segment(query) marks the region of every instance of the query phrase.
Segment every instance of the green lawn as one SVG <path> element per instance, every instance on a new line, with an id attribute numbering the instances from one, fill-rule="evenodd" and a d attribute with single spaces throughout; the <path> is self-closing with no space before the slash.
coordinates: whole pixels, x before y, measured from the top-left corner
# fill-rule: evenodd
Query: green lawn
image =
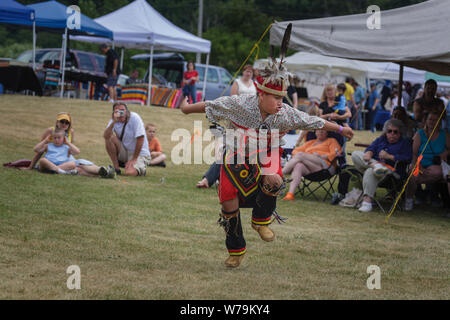
<path id="1" fill-rule="evenodd" d="M 278 213 L 289 218 L 285 225 L 272 225 L 278 239 L 271 243 L 262 242 L 250 226 L 250 209 L 242 209 L 244 231 L 247 241 L 247 254 L 240 269 L 227 270 L 222 263 L 227 258 L 224 233 L 216 224 L 220 210 L 216 189 L 198 190 L 195 185 L 209 165 L 174 165 L 170 160 L 171 150 L 179 141 L 171 141 L 171 133 L 179 127 L 194 132 L 193 120 L 201 120 L 205 129 L 209 125 L 203 115 L 184 116 L 179 110 L 131 105 L 130 109 L 139 113 L 145 121 L 158 125 L 158 136 L 168 157 L 167 168 L 149 168 L 145 178 L 120 177 L 115 180 L 43 174 L 36 171 L 24 171 L 0 168 L 0 299 L 404 299 L 450 299 L 450 219 L 444 217 L 444 210 L 419 207 L 409 214 L 397 210 L 386 225 L 383 212 L 376 210 L 368 214 L 322 202 L 298 199 L 288 203 L 278 200 Z M 61 111 L 70 111 L 74 120 L 75 143 L 81 150 L 81 157 L 102 165 L 109 164 L 102 135 L 111 113 L 111 104 L 99 102 L 13 95 L 0 95 L 0 163 L 34 156 L 32 150 L 45 128 L 54 125 L 56 114 Z M 81 272 L 81 290 L 69 290 L 65 284 L 69 276 L 65 270 L 72 265 L 79 265 Z M 381 290 L 369 290 L 365 284 L 370 275 L 365 271 L 372 264 L 381 268 Z M 367 132 L 357 132 L 355 138 L 348 144 L 347 151 L 352 151 L 354 142 L 370 142 L 375 136 Z"/>

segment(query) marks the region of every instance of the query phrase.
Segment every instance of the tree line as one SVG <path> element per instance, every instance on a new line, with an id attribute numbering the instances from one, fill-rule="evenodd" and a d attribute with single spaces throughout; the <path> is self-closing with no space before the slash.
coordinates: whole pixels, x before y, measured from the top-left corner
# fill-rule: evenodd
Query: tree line
<path id="1" fill-rule="evenodd" d="M 204 0 L 203 17 L 203 32 L 202 37 L 211 41 L 212 45 L 210 63 L 224 67 L 232 73 L 236 71 L 247 56 L 254 45 L 269 25 L 275 21 L 285 21 L 364 13 L 369 5 L 377 5 L 384 10 L 415 4 L 425 0 L 355 0 L 349 1 L 333 0 L 209 0 Z M 196 35 L 198 20 L 198 0 L 146 0 L 150 5 L 168 20 L 179 27 Z M 32 36 L 29 30 L 19 28 L 12 26 L 0 25 L 0 57 L 16 58 L 20 53 L 32 48 Z M 131 0 L 57 0 L 66 5 L 78 5 L 82 13 L 94 19 L 114 11 L 132 2 Z M 50 48 L 61 47 L 61 34 L 42 32 L 38 32 L 37 44 L 38 48 Z M 129 74 L 134 67 L 144 73 L 148 64 L 144 61 L 134 61 L 130 59 L 132 55 L 143 52 L 143 50 L 131 49 L 126 49 L 124 60 L 124 73 Z M 257 54 L 260 59 L 269 56 L 269 36 L 268 33 L 249 62 L 253 62 Z M 71 41 L 70 48 L 89 51 L 98 52 L 98 46 L 93 44 Z M 28 0 L 17 0 L 24 5 L 44 1 Z M 183 53 L 186 59 L 195 60 L 195 54 L 189 53 Z"/>

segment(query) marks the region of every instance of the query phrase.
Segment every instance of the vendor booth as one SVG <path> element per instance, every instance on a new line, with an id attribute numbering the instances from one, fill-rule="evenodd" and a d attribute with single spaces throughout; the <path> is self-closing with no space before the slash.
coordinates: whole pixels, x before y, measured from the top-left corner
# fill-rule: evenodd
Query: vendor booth
<path id="1" fill-rule="evenodd" d="M 149 80 L 146 92 L 144 86 L 139 86 L 139 93 L 145 95 L 145 102 L 148 106 L 151 103 L 164 100 L 153 96 L 148 100 L 148 92 L 157 93 L 163 91 L 165 96 L 172 96 L 171 90 L 157 90 L 158 85 L 154 86 L 152 84 L 153 55 L 155 50 L 185 52 L 190 52 L 203 53 L 207 54 L 206 63 L 208 66 L 211 42 L 196 36 L 174 25 L 160 14 L 144 0 L 135 0 L 135 1 L 113 12 L 94 20 L 109 29 L 113 31 L 113 39 L 109 40 L 102 37 L 93 37 L 75 36 L 70 38 L 78 41 L 102 43 L 109 43 L 115 47 L 144 49 L 149 51 L 150 55 L 149 64 Z M 127 88 L 125 88 L 125 96 L 122 88 L 122 99 L 127 100 Z M 203 92 L 205 91 L 206 77 L 203 86 Z M 178 103 L 178 99 L 173 98 L 172 105 L 174 100 Z M 175 92 L 174 96 L 179 95 Z"/>

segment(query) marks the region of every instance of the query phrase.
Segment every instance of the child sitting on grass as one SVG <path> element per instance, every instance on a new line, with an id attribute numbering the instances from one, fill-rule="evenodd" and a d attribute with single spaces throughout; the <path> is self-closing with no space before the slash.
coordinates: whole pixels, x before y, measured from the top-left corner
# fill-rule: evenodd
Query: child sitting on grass
<path id="1" fill-rule="evenodd" d="M 53 133 L 49 135 L 34 147 L 34 151 L 37 153 L 42 153 L 46 152 L 45 156 L 39 162 L 39 170 L 45 172 L 45 171 L 54 173 L 65 174 L 77 174 L 76 163 L 70 157 L 70 155 L 77 155 L 81 152 L 76 146 L 69 142 L 65 135 L 64 129 L 55 129 Z"/>
<path id="2" fill-rule="evenodd" d="M 164 161 L 166 158 L 166 156 L 162 151 L 161 145 L 158 139 L 155 137 L 156 133 L 156 127 L 155 125 L 150 123 L 145 126 L 145 128 L 149 145 L 149 148 L 151 156 L 150 166 L 159 166 L 166 167 L 166 165 Z"/>

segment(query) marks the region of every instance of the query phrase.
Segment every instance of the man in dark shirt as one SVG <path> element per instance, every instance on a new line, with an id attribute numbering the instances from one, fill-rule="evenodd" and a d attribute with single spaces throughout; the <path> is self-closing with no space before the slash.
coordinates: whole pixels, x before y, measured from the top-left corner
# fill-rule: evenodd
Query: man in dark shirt
<path id="1" fill-rule="evenodd" d="M 119 73 L 120 75 L 119 61 L 117 53 L 111 48 L 106 44 L 100 44 L 100 51 L 106 55 L 105 68 L 105 72 L 107 75 L 107 83 L 106 83 L 108 91 L 110 98 L 110 102 L 113 102 L 117 100 L 116 91 L 116 86 Z"/>

